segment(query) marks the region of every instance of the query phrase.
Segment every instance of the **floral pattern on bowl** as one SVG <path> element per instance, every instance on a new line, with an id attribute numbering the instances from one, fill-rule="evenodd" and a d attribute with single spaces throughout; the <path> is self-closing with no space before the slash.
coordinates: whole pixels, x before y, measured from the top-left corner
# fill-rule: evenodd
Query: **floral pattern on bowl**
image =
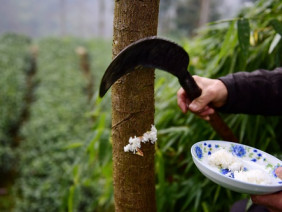
<path id="1" fill-rule="evenodd" d="M 270 193 L 274 191 L 282 190 L 282 181 L 276 176 L 275 171 L 276 167 L 282 166 L 282 162 L 278 159 L 274 157 L 267 153 L 255 148 L 245 145 L 231 142 L 223 141 L 217 141 L 212 140 L 206 141 L 199 142 L 193 145 L 191 149 L 192 156 L 194 162 L 198 168 L 202 173 L 213 181 L 221 185 L 222 185 L 220 180 L 217 175 L 220 175 L 224 181 L 232 180 L 229 182 L 224 182 L 224 187 L 231 188 L 228 184 L 232 184 L 232 190 L 233 190 L 245 193 L 258 194 L 263 194 Z M 258 169 L 256 168 L 262 169 L 272 176 L 274 183 L 270 185 L 258 185 L 244 182 L 234 179 L 234 173 L 227 169 L 222 169 L 218 167 L 211 167 L 208 163 L 207 158 L 213 153 L 220 149 L 224 149 L 240 159 L 243 163 L 244 167 L 243 170 Z M 262 188 L 257 191 L 249 190 L 245 190 L 244 186 L 240 189 L 234 188 L 234 182 L 237 183 L 249 184 L 253 186 L 258 186 Z M 266 189 L 263 187 L 273 187 L 270 189 Z M 275 186 L 278 186 L 275 190 Z"/>

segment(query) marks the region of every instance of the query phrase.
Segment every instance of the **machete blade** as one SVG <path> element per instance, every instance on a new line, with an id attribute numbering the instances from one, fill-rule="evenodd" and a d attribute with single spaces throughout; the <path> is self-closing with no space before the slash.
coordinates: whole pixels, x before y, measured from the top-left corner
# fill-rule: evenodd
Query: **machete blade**
<path id="1" fill-rule="evenodd" d="M 155 37 L 149 37 L 137 41 L 133 43 L 120 52 L 113 60 L 107 69 L 102 79 L 100 87 L 100 97 L 103 97 L 108 90 L 118 79 L 126 74 L 135 70 L 140 66 L 159 69 L 170 73 L 178 78 L 180 84 L 185 91 L 188 97 L 191 101 L 201 95 L 201 90 L 196 83 L 194 79 L 188 71 L 189 57 L 187 52 L 180 46 L 170 41 Z M 238 140 L 231 130 L 216 112 L 210 116 L 210 123 L 215 130 L 224 140 L 238 142 Z"/>
<path id="2" fill-rule="evenodd" d="M 121 51 L 113 60 L 105 72 L 100 85 L 100 91 L 99 93 L 100 97 L 103 97 L 110 87 L 120 78 L 126 74 L 135 70 L 136 70 L 136 67 L 141 66 L 148 68 L 157 68 L 163 70 L 172 74 L 180 80 L 183 74 L 183 71 L 188 73 L 187 70 L 189 62 L 189 56 L 187 52 L 180 46 L 173 42 L 161 38 L 155 37 L 148 37 L 137 41 L 131 44 Z"/>

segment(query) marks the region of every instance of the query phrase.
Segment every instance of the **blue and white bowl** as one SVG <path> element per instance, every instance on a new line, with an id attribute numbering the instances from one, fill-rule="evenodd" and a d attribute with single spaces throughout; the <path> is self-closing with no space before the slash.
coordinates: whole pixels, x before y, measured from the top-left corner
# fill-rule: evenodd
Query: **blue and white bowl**
<path id="1" fill-rule="evenodd" d="M 224 187 L 237 192 L 251 194 L 267 194 L 276 192 L 282 190 L 282 180 L 277 177 L 275 173 L 275 169 L 280 166 L 282 166 L 282 161 L 271 155 L 258 149 L 249 146 L 231 142 L 223 141 L 211 140 L 206 141 L 202 141 L 194 144 L 191 148 L 191 152 L 193 160 L 195 164 L 201 173 L 214 182 Z M 244 166 L 244 170 L 259 169 L 264 171 L 270 175 L 273 180 L 273 184 L 269 185 L 264 185 L 245 182 L 234 179 L 234 175 L 231 171 L 227 169 L 223 169 L 210 165 L 207 158 L 213 153 L 220 149 L 224 149 L 240 159 Z"/>

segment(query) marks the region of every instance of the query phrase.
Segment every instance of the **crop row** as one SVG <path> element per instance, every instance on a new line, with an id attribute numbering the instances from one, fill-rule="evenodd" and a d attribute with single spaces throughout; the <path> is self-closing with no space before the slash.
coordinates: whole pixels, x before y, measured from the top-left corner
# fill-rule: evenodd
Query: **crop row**
<path id="1" fill-rule="evenodd" d="M 18 149 L 20 154 L 20 173 L 15 185 L 18 198 L 15 207 L 16 211 L 52 211 L 66 210 L 68 206 L 68 197 L 70 193 L 69 189 L 73 183 L 73 170 L 75 170 L 75 162 L 79 160 L 82 155 L 82 148 L 72 148 L 85 142 L 89 136 L 91 123 L 86 114 L 90 109 L 85 88 L 88 80 L 84 78 L 79 66 L 78 58 L 75 52 L 76 42 L 70 39 L 58 39 L 48 38 L 40 41 L 38 46 L 37 69 L 36 79 L 39 83 L 34 92 L 34 102 L 31 104 L 29 121 L 22 127 L 21 133 L 24 138 L 24 140 Z"/>
<path id="2" fill-rule="evenodd" d="M 12 34 L 5 34 L 0 37 L 0 176 L 2 179 L 9 174 L 15 167 L 15 155 L 12 149 L 17 143 L 16 135 L 26 106 L 25 98 L 27 93 L 27 84 L 26 82 L 27 74 L 30 69 L 31 62 L 28 48 L 30 43 L 29 39 L 23 36 Z"/>

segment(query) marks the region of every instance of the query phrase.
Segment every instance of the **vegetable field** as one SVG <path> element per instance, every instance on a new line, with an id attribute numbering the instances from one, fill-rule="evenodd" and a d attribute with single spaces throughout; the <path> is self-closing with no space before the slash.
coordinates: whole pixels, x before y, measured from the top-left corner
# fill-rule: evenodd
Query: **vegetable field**
<path id="1" fill-rule="evenodd" d="M 21 121 L 23 113 L 25 109 L 24 99 L 27 91 L 26 76 L 28 73 L 30 66 L 27 49 L 29 44 L 29 39 L 23 36 L 10 35 L 6 35 L 1 37 L 0 42 L 1 43 L 0 50 L 1 85 L 0 89 L 1 91 L 1 97 L 0 102 L 1 106 L 0 137 L 1 144 L 0 157 L 1 158 L 0 162 L 1 172 L 5 174 L 12 171 L 15 161 L 11 163 L 7 163 L 9 160 L 14 161 L 14 153 L 11 152 L 11 146 L 17 145 L 17 138 L 14 137 L 14 132 L 16 132 L 19 124 Z"/>
<path id="2" fill-rule="evenodd" d="M 64 39 L 48 38 L 32 44 L 27 38 L 13 34 L 1 36 L 1 71 L 1 87 L 1 125 L 1 179 L 8 179 L 1 182 L 5 187 L 0 206 L 2 209 L 12 208 L 16 211 L 60 211 L 73 210 L 92 211 L 97 207 L 97 197 L 104 183 L 100 183 L 101 187 L 97 186 L 93 180 L 99 165 L 96 161 L 97 138 L 95 127 L 95 119 L 105 116 L 97 111 L 99 107 L 94 110 L 95 98 L 88 99 L 89 83 L 96 80 L 84 74 L 80 56 L 75 52 L 77 48 L 88 43 L 69 38 Z M 88 53 L 88 61 L 93 57 L 98 61 L 106 61 L 106 57 Z M 87 44 L 91 46 L 101 45 L 100 49 L 108 44 L 102 41 L 94 41 Z M 108 143 L 109 135 L 109 130 L 103 130 L 104 140 Z M 96 68 L 106 69 L 97 62 L 92 63 Z M 32 97 L 32 101 L 26 101 L 27 97 Z M 99 122 L 99 125 L 103 124 L 103 120 Z M 110 128 L 104 124 L 103 128 Z M 35 72 L 31 76 L 30 71 Z M 105 159 L 105 155 L 99 154 Z M 24 112 L 29 114 L 24 116 Z M 11 177 L 16 178 L 11 181 Z"/>
<path id="3" fill-rule="evenodd" d="M 0 211 L 114 211 L 113 199 L 111 125 L 111 112 L 110 93 L 101 100 L 98 96 L 99 83 L 104 72 L 111 59 L 111 43 L 102 39 L 56 38 L 46 38 L 34 41 L 22 35 L 7 34 L 0 36 Z M 179 87 L 179 82 L 164 72 L 156 71 L 155 90 L 155 124 L 158 131 L 158 138 L 155 155 L 157 203 L 158 211 L 227 211 L 236 200 L 250 197 L 226 189 L 213 183 L 202 175 L 193 164 L 190 149 L 195 142 L 212 139 L 220 139 L 211 128 L 209 124 L 191 114 L 184 115 L 179 110 L 176 101 L 176 93 Z M 252 71 L 259 68 L 271 70 L 282 65 L 282 50 L 281 31 L 282 27 L 281 0 L 257 1 L 255 7 L 246 9 L 235 19 L 211 23 L 194 37 L 179 42 L 188 51 L 191 58 L 189 69 L 193 74 L 214 78 L 239 71 Z M 274 117 L 222 114 L 225 120 L 242 143 L 255 147 L 281 158 L 282 133 L 280 129 L 282 125 L 281 117 Z M 85 74 L 83 60 L 85 60 L 91 73 Z M 81 48 L 83 53 L 85 57 L 81 56 Z"/>

